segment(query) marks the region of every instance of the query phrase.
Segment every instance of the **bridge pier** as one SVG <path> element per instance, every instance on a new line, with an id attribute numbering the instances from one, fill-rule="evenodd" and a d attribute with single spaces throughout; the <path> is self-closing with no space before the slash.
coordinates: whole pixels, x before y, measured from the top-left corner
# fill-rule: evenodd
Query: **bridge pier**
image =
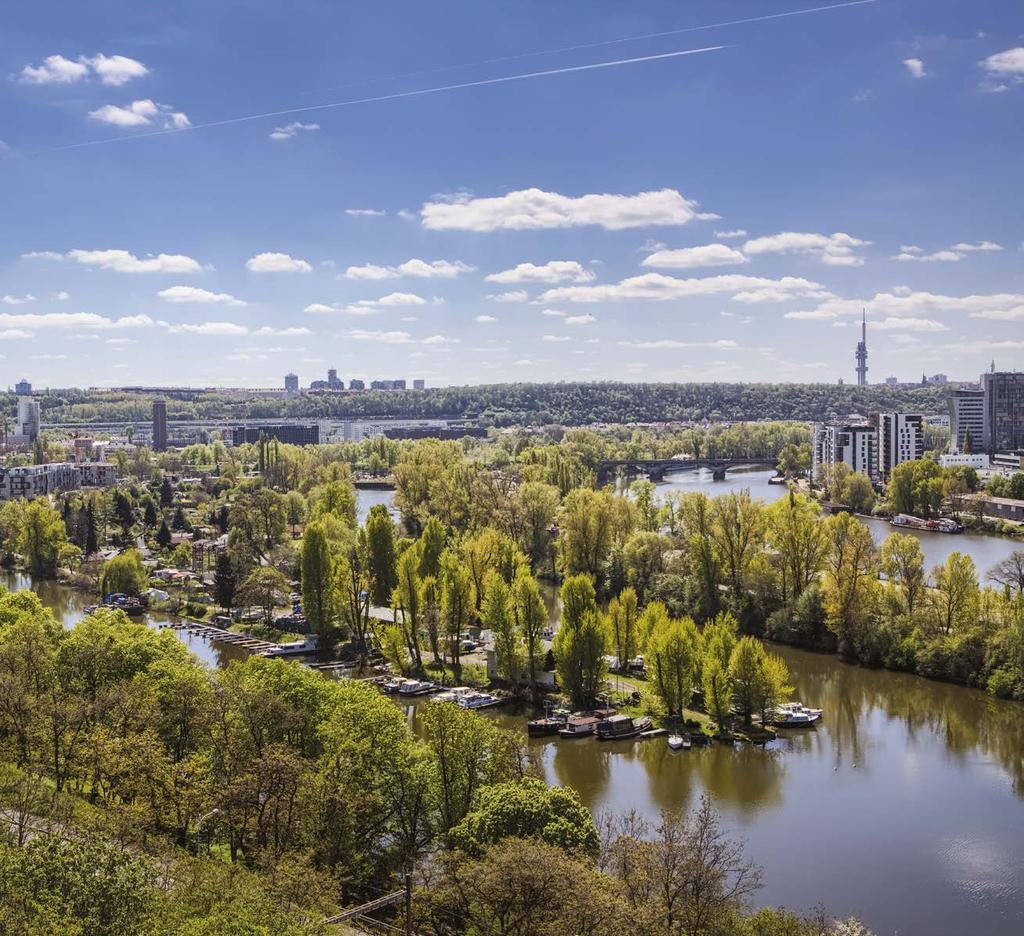
<path id="1" fill-rule="evenodd" d="M 726 469 L 723 467 L 716 467 L 712 469 L 713 481 L 720 481 L 725 480 L 726 476 Z"/>

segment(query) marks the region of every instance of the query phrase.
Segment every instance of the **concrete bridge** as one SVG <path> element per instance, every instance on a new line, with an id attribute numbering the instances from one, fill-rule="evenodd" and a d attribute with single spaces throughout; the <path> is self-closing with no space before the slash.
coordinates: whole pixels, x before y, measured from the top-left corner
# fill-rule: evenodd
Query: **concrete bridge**
<path id="1" fill-rule="evenodd" d="M 645 475 L 652 481 L 662 481 L 668 473 L 674 472 L 707 469 L 711 471 L 715 480 L 724 480 L 728 469 L 763 467 L 775 467 L 768 459 L 754 459 L 749 458 L 717 458 L 644 460 L 640 459 L 606 460 L 598 463 L 596 471 L 597 487 L 609 484 L 617 473 L 628 475 Z"/>

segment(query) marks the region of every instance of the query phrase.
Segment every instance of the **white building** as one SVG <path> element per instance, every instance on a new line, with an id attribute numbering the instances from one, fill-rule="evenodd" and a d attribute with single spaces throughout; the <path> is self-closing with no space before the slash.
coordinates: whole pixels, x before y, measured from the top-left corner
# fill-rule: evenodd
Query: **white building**
<path id="1" fill-rule="evenodd" d="M 981 390 L 972 390 L 958 389 L 951 394 L 951 444 L 955 452 L 965 452 L 965 443 L 969 435 L 971 451 L 983 451 L 985 421 L 984 417 L 985 393 Z"/>
<path id="2" fill-rule="evenodd" d="M 963 453 L 945 453 L 939 455 L 939 464 L 941 468 L 958 467 L 968 467 L 978 470 L 986 470 L 990 468 L 990 464 L 989 455 L 982 453 L 973 454 Z"/>
<path id="3" fill-rule="evenodd" d="M 841 462 L 846 463 L 853 471 L 862 473 L 875 480 L 877 471 L 878 429 L 869 425 L 837 425 L 815 424 L 813 432 L 812 455 L 812 477 L 818 478 L 821 472 Z"/>
<path id="4" fill-rule="evenodd" d="M 17 431 L 12 441 L 19 443 L 34 443 L 38 437 L 40 429 L 41 418 L 40 403 L 30 397 L 24 396 L 18 398 L 17 423 Z"/>
<path id="5" fill-rule="evenodd" d="M 879 413 L 878 420 L 877 464 L 875 474 L 878 480 L 887 480 L 893 468 L 904 462 L 919 459 L 923 456 L 923 417 L 918 414 L 890 413 Z"/>

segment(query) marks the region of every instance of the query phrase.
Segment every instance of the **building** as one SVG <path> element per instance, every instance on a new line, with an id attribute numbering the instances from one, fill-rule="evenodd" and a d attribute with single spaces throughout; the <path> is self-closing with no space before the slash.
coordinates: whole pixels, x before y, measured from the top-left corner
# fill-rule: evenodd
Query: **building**
<path id="1" fill-rule="evenodd" d="M 899 382 L 897 377 L 893 376 L 890 376 L 885 379 L 885 384 L 888 386 L 898 386 Z"/>
<path id="2" fill-rule="evenodd" d="M 232 444 L 237 446 L 246 443 L 256 443 L 262 439 L 271 439 L 294 445 L 315 445 L 320 443 L 320 427 L 318 423 L 308 424 L 296 424 L 284 423 L 280 424 L 241 426 L 235 427 L 230 430 Z"/>
<path id="3" fill-rule="evenodd" d="M 284 383 L 285 392 L 294 394 L 298 392 L 299 388 L 299 381 L 298 376 L 293 373 L 285 374 Z"/>
<path id="4" fill-rule="evenodd" d="M 365 384 L 363 380 L 354 378 L 349 381 L 349 390 L 365 390 Z"/>
<path id="5" fill-rule="evenodd" d="M 1008 451 L 1024 448 L 1024 372 L 989 372 L 981 376 L 982 391 L 984 396 L 983 409 L 983 429 L 981 439 L 981 447 L 989 453 Z"/>
<path id="6" fill-rule="evenodd" d="M 40 403 L 27 396 L 21 396 L 18 401 L 18 411 L 17 416 L 18 434 L 23 442 L 33 443 L 37 440 L 40 431 L 41 417 Z"/>
<path id="7" fill-rule="evenodd" d="M 1010 521 L 1024 523 L 1024 500 L 1000 497 L 994 497 L 976 493 L 972 499 L 973 505 L 984 517 Z"/>
<path id="8" fill-rule="evenodd" d="M 984 399 L 985 395 L 984 390 L 956 389 L 950 396 L 950 418 L 951 444 L 955 452 L 968 454 L 982 450 L 984 432 Z"/>
<path id="9" fill-rule="evenodd" d="M 877 475 L 878 429 L 870 425 L 834 425 L 816 424 L 813 429 L 812 458 L 812 477 L 818 479 L 822 472 L 841 462 L 846 463 L 853 471 L 862 473 L 875 480 Z"/>
<path id="10" fill-rule="evenodd" d="M 856 348 L 856 359 L 857 365 L 856 370 L 858 387 L 867 385 L 867 375 L 868 369 L 867 360 L 868 354 L 866 342 L 866 311 L 862 311 L 862 337 Z"/>
<path id="11" fill-rule="evenodd" d="M 105 463 L 52 463 L 48 464 L 6 468 L 0 466 L 0 501 L 21 498 L 29 499 L 86 487 L 108 487 L 116 484 L 116 465 Z"/>
<path id="12" fill-rule="evenodd" d="M 948 378 L 946 374 L 939 373 L 928 377 L 930 376 L 923 375 L 922 380 L 923 385 L 935 384 L 936 385 L 944 385 L 948 383 Z"/>
<path id="13" fill-rule="evenodd" d="M 15 393 L 20 396 L 30 396 L 32 393 L 32 385 L 24 378 L 15 384 Z"/>
<path id="14" fill-rule="evenodd" d="M 336 369 L 332 368 L 327 371 L 327 388 L 333 390 L 344 390 L 344 381 L 338 378 Z"/>
<path id="15" fill-rule="evenodd" d="M 167 450 L 168 438 L 167 415 L 166 401 L 162 399 L 154 399 L 152 406 L 152 449 L 156 452 L 162 452 Z"/>
<path id="16" fill-rule="evenodd" d="M 413 390 L 425 390 L 425 379 L 413 379 Z"/>
<path id="17" fill-rule="evenodd" d="M 919 459 L 923 456 L 923 417 L 919 414 L 887 413 L 879 413 L 877 418 L 878 432 L 876 478 L 881 481 L 887 480 L 893 468 L 904 462 Z"/>
<path id="18" fill-rule="evenodd" d="M 983 453 L 944 453 L 939 455 L 939 464 L 941 468 L 960 467 L 969 467 L 979 471 L 990 469 L 990 461 L 988 455 Z"/>

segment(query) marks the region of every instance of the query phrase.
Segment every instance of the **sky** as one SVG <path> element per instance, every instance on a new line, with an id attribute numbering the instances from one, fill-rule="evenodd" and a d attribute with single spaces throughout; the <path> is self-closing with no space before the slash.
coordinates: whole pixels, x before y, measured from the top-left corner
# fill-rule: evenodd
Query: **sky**
<path id="1" fill-rule="evenodd" d="M 522 0 L 517 3 L 193 0 L 173 3 L 35 1 L 6 8 L 0 40 L 0 387 L 25 377 L 38 387 L 164 385 L 279 387 L 290 370 L 306 385 L 334 366 L 342 378 L 424 378 L 428 386 L 548 380 L 852 382 L 862 309 L 868 315 L 869 381 L 918 381 L 924 373 L 972 380 L 994 360 L 998 369 L 1024 369 L 1024 7 L 1016 0 L 880 0 L 821 5 L 803 0 Z"/>

